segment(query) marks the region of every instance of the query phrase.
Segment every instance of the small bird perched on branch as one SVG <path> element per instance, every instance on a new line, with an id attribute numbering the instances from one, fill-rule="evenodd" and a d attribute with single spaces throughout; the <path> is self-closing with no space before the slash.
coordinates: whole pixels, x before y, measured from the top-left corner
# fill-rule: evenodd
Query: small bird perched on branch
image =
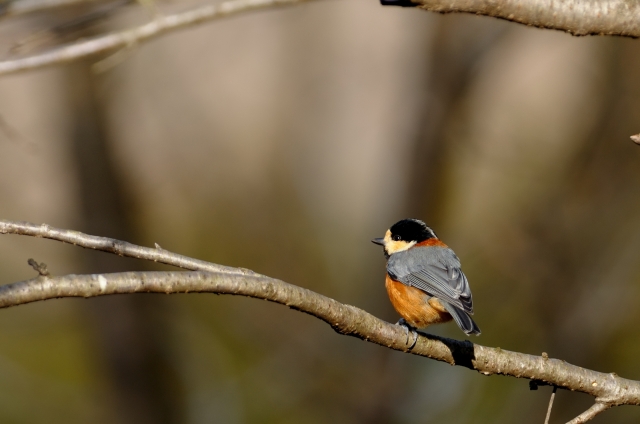
<path id="1" fill-rule="evenodd" d="M 404 326 L 408 331 L 434 324 L 454 320 L 466 334 L 480 334 L 480 330 L 471 317 L 473 310 L 472 294 L 466 277 L 461 270 L 460 261 L 454 252 L 436 236 L 432 229 L 418 219 L 405 219 L 396 223 L 388 230 L 383 238 L 377 238 L 371 241 L 384 247 L 384 253 L 387 260 L 387 274 L 385 284 L 389 297 L 394 308 L 402 317 L 397 324 Z"/>

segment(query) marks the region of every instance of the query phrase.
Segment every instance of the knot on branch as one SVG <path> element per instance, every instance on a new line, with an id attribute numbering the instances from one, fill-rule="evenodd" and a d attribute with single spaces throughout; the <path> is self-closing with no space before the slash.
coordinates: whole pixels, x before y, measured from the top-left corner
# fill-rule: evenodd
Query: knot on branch
<path id="1" fill-rule="evenodd" d="M 123 257 L 127 247 L 127 243 L 119 240 L 111 239 L 111 248 L 113 253 L 119 256 Z"/>
<path id="2" fill-rule="evenodd" d="M 28 258 L 28 263 L 32 268 L 38 272 L 40 276 L 50 276 L 50 272 L 48 271 L 47 266 L 45 263 L 39 263 L 33 259 L 31 257 L 29 260 Z"/>

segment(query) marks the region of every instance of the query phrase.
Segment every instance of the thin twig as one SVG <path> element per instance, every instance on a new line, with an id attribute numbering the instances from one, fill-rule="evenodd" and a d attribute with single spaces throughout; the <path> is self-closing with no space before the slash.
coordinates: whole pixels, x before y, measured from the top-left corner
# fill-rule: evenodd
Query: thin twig
<path id="1" fill-rule="evenodd" d="M 473 344 L 469 341 L 459 341 L 421 333 L 413 347 L 409 344 L 403 327 L 387 323 L 354 306 L 346 305 L 315 292 L 246 270 L 220 266 L 178 255 L 159 248 L 151 249 L 112 239 L 92 236 L 68 230 L 62 230 L 43 225 L 0 220 L 0 232 L 48 238 L 126 256 L 151 260 L 192 269 L 209 269 L 213 272 L 134 272 L 118 274 L 74 275 L 59 277 L 42 277 L 0 287 L 0 307 L 9 307 L 37 301 L 62 297 L 90 297 L 103 295 L 145 292 L 168 293 L 202 292 L 239 295 L 269 300 L 312 315 L 330 324 L 335 331 L 394 349 L 473 369 L 484 375 L 503 375 L 534 380 L 536 385 L 545 384 L 589 394 L 596 398 L 597 403 L 573 422 L 579 423 L 614 405 L 640 405 L 640 382 L 622 378 L 613 373 L 606 374 L 582 368 L 547 356 L 536 356 Z"/>
<path id="2" fill-rule="evenodd" d="M 121 256 L 147 260 L 174 266 L 184 269 L 237 274 L 250 274 L 252 271 L 223 266 L 173 253 L 160 248 L 149 248 L 110 238 L 88 235 L 77 231 L 61 229 L 44 224 L 39 225 L 27 222 L 0 220 L 0 234 L 14 234 L 45 238 L 75 245 L 90 249 L 103 251 Z"/>
<path id="3" fill-rule="evenodd" d="M 84 35 L 87 29 L 109 18 L 115 13 L 133 1 L 131 0 L 115 0 L 96 6 L 89 12 L 56 25 L 39 30 L 14 43 L 10 50 L 10 54 L 24 54 L 42 46 L 53 43 L 57 40 L 74 40 L 79 38 Z"/>
<path id="4" fill-rule="evenodd" d="M 553 389 L 550 399 L 548 409 L 545 420 L 544 424 L 549 424 L 549 421 L 553 404 L 557 388 L 558 387 L 554 386 Z"/>
<path id="5" fill-rule="evenodd" d="M 561 30 L 576 35 L 611 35 L 626 36 L 635 38 L 640 37 L 640 2 L 613 0 L 506 0 L 500 2 L 481 0 L 387 0 L 383 0 L 384 4 L 413 5 L 426 10 L 443 13 L 469 13 L 494 17 L 532 26 Z M 235 14 L 256 10 L 296 4 L 309 0 L 230 0 L 217 5 L 204 6 L 185 12 L 159 17 L 148 23 L 125 31 L 100 36 L 53 49 L 44 53 L 0 62 L 0 75 L 35 69 L 76 60 L 90 56 L 111 51 L 125 46 L 143 42 L 169 32 Z"/>
<path id="6" fill-rule="evenodd" d="M 21 15 L 46 10 L 77 5 L 87 3 L 96 3 L 102 0 L 15 0 L 0 4 L 0 18 L 11 16 Z"/>
<path id="7" fill-rule="evenodd" d="M 135 44 L 139 44 L 164 34 L 220 18 L 257 10 L 292 5 L 312 0 L 231 0 L 219 4 L 202 6 L 185 12 L 158 17 L 152 21 L 140 26 L 127 30 L 100 36 L 53 49 L 43 53 L 16 59 L 0 61 L 0 75 L 15 73 L 68 62 L 121 48 Z"/>
<path id="8" fill-rule="evenodd" d="M 596 401 L 589 409 L 567 423 L 568 424 L 582 424 L 587 422 L 594 418 L 597 415 L 605 411 L 613 406 L 613 405 Z"/>

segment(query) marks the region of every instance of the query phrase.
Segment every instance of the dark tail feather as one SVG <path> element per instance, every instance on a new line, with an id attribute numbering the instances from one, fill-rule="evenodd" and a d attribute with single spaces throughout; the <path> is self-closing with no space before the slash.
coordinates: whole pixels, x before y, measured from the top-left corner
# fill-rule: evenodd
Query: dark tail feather
<path id="1" fill-rule="evenodd" d="M 445 302 L 442 302 L 445 308 L 452 316 L 454 320 L 463 332 L 468 335 L 472 334 L 479 335 L 481 332 L 479 328 L 473 320 L 468 313 L 456 307 Z"/>

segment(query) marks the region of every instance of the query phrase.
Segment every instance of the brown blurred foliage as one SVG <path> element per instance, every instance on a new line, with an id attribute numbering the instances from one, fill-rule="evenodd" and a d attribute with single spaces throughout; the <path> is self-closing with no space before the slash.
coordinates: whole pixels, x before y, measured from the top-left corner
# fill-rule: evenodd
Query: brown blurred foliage
<path id="1" fill-rule="evenodd" d="M 163 248 L 218 263 L 246 267 L 358 306 L 393 323 L 397 319 L 383 289 L 384 260 L 379 249 L 368 242 L 401 217 L 423 218 L 459 254 L 474 291 L 477 321 L 484 333 L 473 342 L 535 354 L 546 353 L 579 365 L 640 380 L 637 362 L 640 346 L 635 326 L 640 318 L 640 149 L 628 140 L 640 124 L 640 46 L 637 41 L 617 38 L 574 38 L 561 33 L 527 28 L 487 18 L 438 15 L 357 1 L 317 3 L 217 22 L 160 39 L 138 49 L 123 63 L 106 73 L 94 74 L 89 61 L 0 79 L 0 217 L 46 223 Z M 10 423 L 514 423 L 543 422 L 550 388 L 530 392 L 526 381 L 479 374 L 339 336 L 311 317 L 257 300 L 200 294 L 175 296 L 140 295 L 87 300 L 58 300 L 0 311 L 0 421 Z M 52 274 L 159 268 L 47 241 L 5 236 L 0 238 L 0 275 L 4 284 L 33 276 L 28 257 L 47 263 Z M 0 22 L 0 46 L 67 17 L 62 13 Z M 589 397 L 560 391 L 551 422 L 565 422 L 589 406 Z M 638 423 L 640 408 L 615 408 L 592 422 Z M 432 328 L 438 334 L 463 338 L 453 324 Z M 116 15 L 108 25 L 123 26 L 129 17 Z"/>

